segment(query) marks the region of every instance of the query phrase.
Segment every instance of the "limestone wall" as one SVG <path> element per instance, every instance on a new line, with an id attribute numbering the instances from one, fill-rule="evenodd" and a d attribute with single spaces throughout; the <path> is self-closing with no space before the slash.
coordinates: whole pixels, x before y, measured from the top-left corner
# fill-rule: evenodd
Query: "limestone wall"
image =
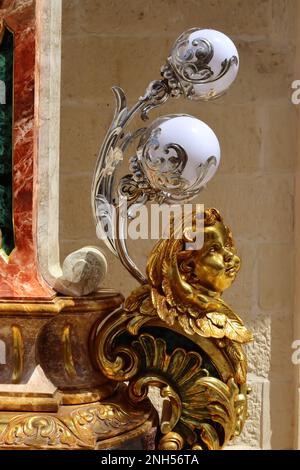
<path id="1" fill-rule="evenodd" d="M 232 227 L 243 262 L 241 273 L 226 297 L 254 331 L 255 342 L 248 348 L 250 373 L 249 379 L 253 389 L 250 400 L 250 417 L 242 436 L 234 442 L 243 447 L 285 449 L 293 446 L 294 398 L 294 367 L 291 362 L 291 344 L 293 340 L 294 250 L 294 180 L 297 145 L 297 107 L 291 103 L 291 81 L 300 77 L 295 76 L 296 25 L 299 0 L 86 0 L 63 0 L 61 144 L 60 201 L 60 234 L 62 257 L 85 244 L 97 244 L 90 206 L 90 188 L 92 174 L 99 146 L 113 113 L 113 98 L 109 88 L 114 84 L 123 87 L 131 104 L 142 93 L 149 81 L 159 77 L 159 70 L 175 38 L 183 31 L 193 26 L 210 27 L 222 31 L 231 37 L 237 45 L 240 56 L 240 70 L 237 80 L 227 95 L 212 103 L 188 103 L 182 99 L 170 102 L 160 109 L 160 114 L 179 112 L 190 113 L 203 120 L 215 130 L 221 144 L 222 159 L 218 174 L 197 201 L 219 208 L 228 224 Z M 136 284 L 118 262 L 109 254 L 109 273 L 106 283 L 127 294 Z M 135 242 L 136 260 L 144 266 L 151 242 Z"/>

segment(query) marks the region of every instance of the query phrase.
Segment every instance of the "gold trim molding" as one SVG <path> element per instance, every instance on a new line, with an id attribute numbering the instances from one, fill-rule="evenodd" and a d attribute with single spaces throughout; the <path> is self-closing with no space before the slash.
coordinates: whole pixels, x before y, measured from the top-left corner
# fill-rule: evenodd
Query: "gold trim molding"
<path id="1" fill-rule="evenodd" d="M 93 403 L 86 405 L 60 407 L 57 414 L 43 413 L 0 413 L 0 448 L 18 449 L 95 449 L 97 445 L 106 446 L 108 440 L 113 439 L 115 444 L 121 446 L 128 438 L 127 433 L 134 432 L 137 436 L 152 428 L 155 418 L 150 403 L 146 406 L 133 408 L 130 404 L 124 405 L 124 399 L 126 392 L 126 387 L 109 401 L 101 403 Z"/>

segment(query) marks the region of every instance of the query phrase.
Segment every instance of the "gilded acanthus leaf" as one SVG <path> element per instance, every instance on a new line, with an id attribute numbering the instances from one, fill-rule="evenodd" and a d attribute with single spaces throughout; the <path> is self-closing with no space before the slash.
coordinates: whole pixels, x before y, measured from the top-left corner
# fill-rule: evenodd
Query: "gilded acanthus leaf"
<path id="1" fill-rule="evenodd" d="M 124 309 L 129 312 L 139 311 L 142 302 L 149 297 L 150 288 L 149 285 L 143 285 L 132 291 L 132 292 L 126 299 L 124 305 Z"/>

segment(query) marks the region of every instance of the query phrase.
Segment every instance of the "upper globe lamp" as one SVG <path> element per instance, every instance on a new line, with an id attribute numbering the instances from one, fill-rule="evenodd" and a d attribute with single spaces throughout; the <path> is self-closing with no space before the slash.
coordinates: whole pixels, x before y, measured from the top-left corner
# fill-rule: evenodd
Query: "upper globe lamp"
<path id="1" fill-rule="evenodd" d="M 174 81 L 174 74 L 181 88 L 186 97 L 192 100 L 209 100 L 217 97 L 223 94 L 228 89 L 235 79 L 238 72 L 239 64 L 239 58 L 237 50 L 233 42 L 224 34 L 218 31 L 211 29 L 203 29 L 193 28 L 183 33 L 175 42 L 172 48 L 170 56 L 168 60 L 168 65 L 163 68 L 162 72 L 168 76 Z M 175 74 L 170 73 L 169 66 Z"/>

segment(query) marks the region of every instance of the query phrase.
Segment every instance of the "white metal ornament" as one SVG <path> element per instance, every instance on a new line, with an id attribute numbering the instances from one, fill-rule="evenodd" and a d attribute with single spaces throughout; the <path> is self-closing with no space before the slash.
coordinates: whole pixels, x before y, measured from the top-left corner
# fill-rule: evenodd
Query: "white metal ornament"
<path id="1" fill-rule="evenodd" d="M 133 276 L 142 284 L 147 280 L 128 253 L 126 242 L 126 218 L 134 218 L 136 211 L 132 209 L 151 200 L 160 203 L 185 202 L 194 198 L 214 175 L 218 167 L 220 159 L 220 149 L 218 140 L 213 131 L 203 122 L 189 115 L 173 115 L 161 117 L 149 126 L 140 128 L 132 133 L 126 131 L 128 124 L 136 114 L 140 113 L 142 120 L 146 121 L 150 110 L 163 104 L 171 97 L 183 96 L 190 99 L 211 100 L 224 93 L 235 79 L 238 69 L 238 53 L 232 41 L 222 33 L 214 30 L 194 28 L 182 34 L 175 42 L 170 55 L 161 71 L 162 78 L 151 82 L 143 96 L 139 98 L 132 108 L 128 109 L 124 91 L 118 87 L 112 87 L 116 100 L 116 108 L 114 118 L 101 146 L 94 173 L 92 185 L 91 198 L 98 236 L 105 240 L 106 244 Z M 129 173 L 116 182 L 116 169 L 123 159 L 128 147 L 133 142 L 136 146 L 136 151 L 129 161 Z"/>

